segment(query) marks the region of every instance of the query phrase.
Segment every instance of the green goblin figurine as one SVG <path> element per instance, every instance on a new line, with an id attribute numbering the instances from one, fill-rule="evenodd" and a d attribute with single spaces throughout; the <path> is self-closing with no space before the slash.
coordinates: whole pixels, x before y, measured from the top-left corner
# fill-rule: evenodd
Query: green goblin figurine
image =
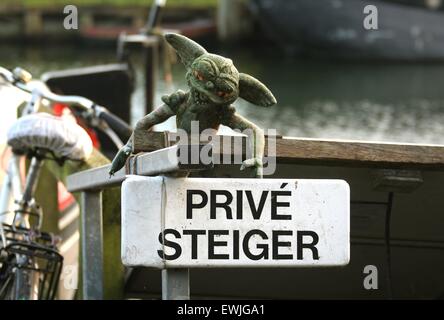
<path id="1" fill-rule="evenodd" d="M 254 156 L 242 162 L 241 170 L 248 167 L 253 167 L 257 177 L 262 177 L 262 163 L 265 140 L 263 131 L 254 124 L 238 114 L 232 104 L 240 97 L 258 106 L 267 107 L 276 104 L 276 100 L 268 88 L 255 78 L 247 74 L 239 73 L 231 60 L 221 56 L 208 53 L 202 46 L 182 35 L 172 33 L 165 35 L 166 40 L 176 51 L 186 69 L 186 79 L 189 88 L 188 92 L 179 91 L 162 97 L 163 104 L 137 122 L 135 130 L 148 130 L 153 126 L 166 120 L 172 116 L 176 115 L 176 124 L 178 129 L 182 129 L 191 134 L 191 121 L 199 121 L 199 130 L 212 129 L 217 130 L 221 124 L 242 131 L 250 128 L 248 138 Z M 132 136 L 127 143 L 118 153 L 112 163 L 109 173 L 113 174 L 122 168 L 132 151 Z"/>

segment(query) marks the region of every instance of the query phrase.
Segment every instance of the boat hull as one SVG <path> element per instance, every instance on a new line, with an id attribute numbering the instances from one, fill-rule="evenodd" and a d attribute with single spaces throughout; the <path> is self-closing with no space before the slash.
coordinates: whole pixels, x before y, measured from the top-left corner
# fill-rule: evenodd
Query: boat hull
<path id="1" fill-rule="evenodd" d="M 274 1 L 264 0 L 254 0 L 254 5 L 262 23 L 270 35 L 276 40 L 290 53 L 303 53 L 313 55 L 322 55 L 360 59 L 419 60 L 444 60 L 444 13 L 413 6 L 377 1 L 371 2 L 378 8 L 378 30 L 368 30 L 364 28 L 364 7 L 370 3 L 360 0 L 302 0 L 292 1 L 278 0 Z"/>

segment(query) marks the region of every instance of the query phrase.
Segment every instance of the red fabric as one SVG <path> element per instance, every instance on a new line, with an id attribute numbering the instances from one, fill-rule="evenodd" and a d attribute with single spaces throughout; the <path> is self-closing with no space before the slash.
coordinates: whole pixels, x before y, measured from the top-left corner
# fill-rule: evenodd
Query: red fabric
<path id="1" fill-rule="evenodd" d="M 69 108 L 64 104 L 59 103 L 55 103 L 53 106 L 53 111 L 55 116 L 63 117 L 66 116 L 72 116 L 72 114 Z M 95 148 L 100 149 L 100 142 L 96 133 L 94 129 L 89 128 L 83 125 L 81 119 L 76 118 L 77 123 L 84 128 L 90 137 Z"/>
<path id="2" fill-rule="evenodd" d="M 58 208 L 60 212 L 62 212 L 69 208 L 75 201 L 75 199 L 72 194 L 67 191 L 64 185 L 60 182 L 58 182 Z M 58 103 L 53 104 L 53 112 L 55 116 L 64 117 L 73 117 L 73 115 L 68 107 L 64 104 Z M 100 149 L 100 142 L 96 133 L 93 129 L 86 127 L 79 118 L 76 118 L 76 122 L 85 129 L 90 137 L 95 148 Z"/>

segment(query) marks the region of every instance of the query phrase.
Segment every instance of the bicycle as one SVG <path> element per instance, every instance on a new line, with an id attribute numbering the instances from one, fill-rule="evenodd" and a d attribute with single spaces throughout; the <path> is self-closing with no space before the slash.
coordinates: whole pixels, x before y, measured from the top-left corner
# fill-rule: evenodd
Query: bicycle
<path id="1" fill-rule="evenodd" d="M 36 84 L 31 81 L 32 76 L 23 69 L 17 68 L 12 72 L 0 66 L 0 78 L 10 85 L 30 94 L 30 98 L 26 103 L 19 117 L 8 132 L 7 141 L 12 150 L 12 156 L 9 162 L 0 195 L 0 299 L 16 299 L 20 300 L 39 299 L 54 299 L 63 265 L 63 258 L 56 248 L 61 239 L 50 233 L 41 231 L 43 211 L 34 198 L 40 171 L 45 160 L 53 160 L 62 165 L 66 160 L 85 161 L 91 155 L 93 148 L 91 140 L 86 131 L 75 122 L 68 122 L 47 113 L 39 112 L 40 107 L 46 103 L 62 103 L 68 107 L 75 116 L 83 120 L 89 127 L 99 129 L 106 133 L 119 149 L 131 134 L 131 129 L 126 123 L 103 107 L 84 97 L 59 95 L 50 91 L 41 82 Z M 29 161 L 29 167 L 24 184 L 20 176 L 20 160 L 24 155 Z"/>

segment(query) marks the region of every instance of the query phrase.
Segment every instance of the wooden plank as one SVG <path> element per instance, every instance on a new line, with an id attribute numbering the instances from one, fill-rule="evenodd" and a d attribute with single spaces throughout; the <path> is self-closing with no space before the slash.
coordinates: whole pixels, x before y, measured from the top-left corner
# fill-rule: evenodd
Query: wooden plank
<path id="1" fill-rule="evenodd" d="M 360 142 L 348 141 L 336 141 L 284 138 L 276 140 L 278 159 L 282 162 L 288 162 L 292 163 L 301 162 L 315 162 L 321 164 L 331 164 L 358 166 L 398 168 L 427 168 L 444 169 L 444 146 L 419 145 L 407 144 L 381 143 Z"/>
<path id="2" fill-rule="evenodd" d="M 154 175 L 177 172 L 185 172 L 212 169 L 213 163 L 205 164 L 201 162 L 193 163 L 189 162 L 189 158 L 181 157 L 182 152 L 187 152 L 184 154 L 189 156 L 192 152 L 199 152 L 200 145 L 177 145 L 166 148 L 161 148 L 152 152 L 140 154 L 130 157 L 127 162 L 127 166 L 121 169 L 112 176 L 109 176 L 110 164 L 105 165 L 78 172 L 68 176 L 66 180 L 68 191 L 73 192 L 88 190 L 98 190 L 118 185 L 125 180 L 126 174 L 150 175 Z"/>
<path id="3" fill-rule="evenodd" d="M 144 152 L 149 152 L 163 148 L 169 146 L 168 141 L 168 131 L 162 132 L 147 132 L 143 130 L 135 130 L 133 134 L 133 153 Z"/>
<path id="4" fill-rule="evenodd" d="M 323 165 L 345 165 L 349 166 L 387 168 L 418 169 L 422 168 L 435 169 L 444 169 L 444 146 L 411 144 L 379 143 L 356 141 L 323 140 L 281 137 L 275 137 L 277 158 L 280 163 L 303 163 Z M 160 132 L 139 132 L 135 130 L 134 149 L 138 151 L 150 151 L 167 146 L 170 138 L 167 138 L 168 133 Z M 246 137 L 231 137 L 231 147 L 224 141 L 216 142 L 213 152 L 214 156 L 222 155 L 227 153 L 236 154 L 233 150 L 233 144 L 243 143 L 242 153 L 245 153 Z M 219 144 L 221 152 L 217 152 Z M 268 143 L 265 149 L 267 155 Z"/>

